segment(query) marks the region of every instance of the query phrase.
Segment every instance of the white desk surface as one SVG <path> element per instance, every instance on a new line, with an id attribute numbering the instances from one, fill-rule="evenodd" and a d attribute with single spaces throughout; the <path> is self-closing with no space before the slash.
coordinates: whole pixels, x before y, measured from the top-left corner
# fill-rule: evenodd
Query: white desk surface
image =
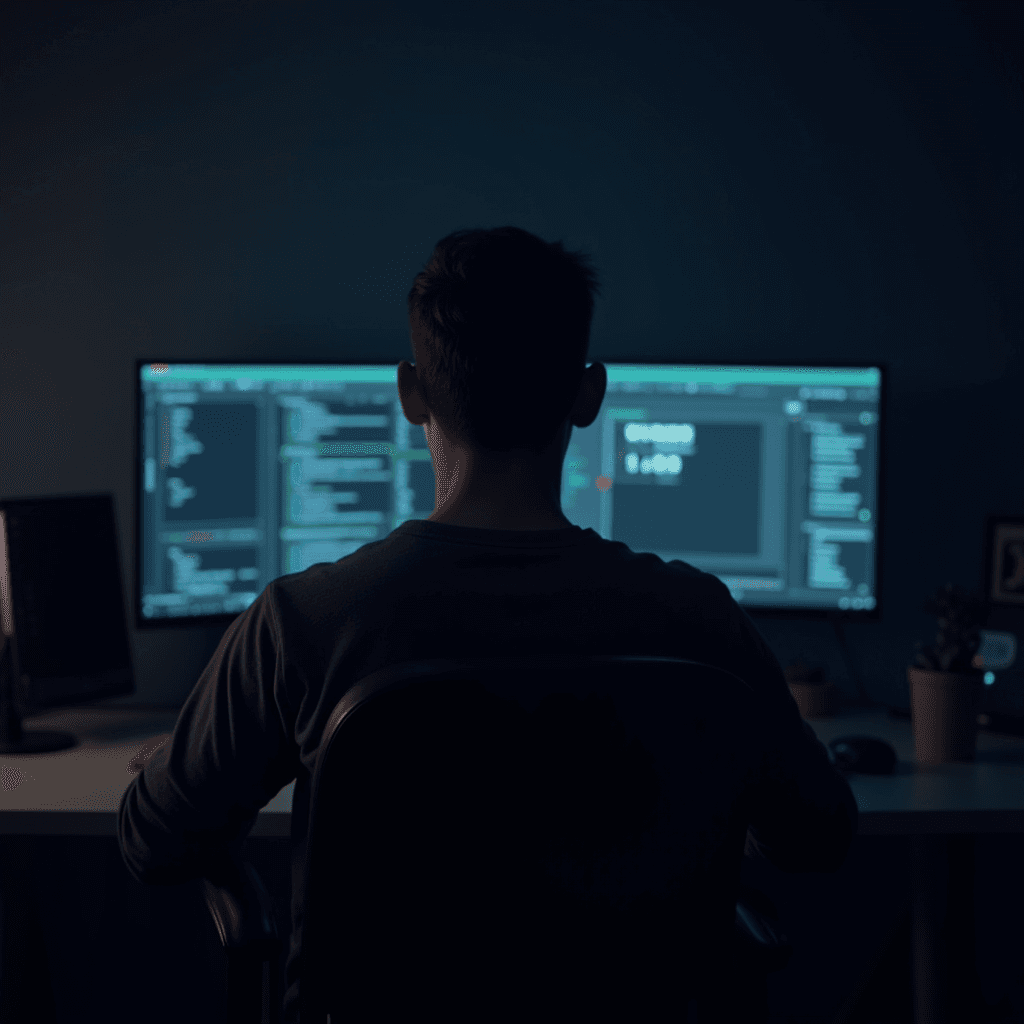
<path id="1" fill-rule="evenodd" d="M 860 810 L 859 834 L 890 835 L 995 832 L 1024 832 L 1024 738 L 979 732 L 976 763 L 928 767 L 914 765 L 911 721 L 888 716 L 885 712 L 845 711 L 835 718 L 810 720 L 823 743 L 842 735 L 869 735 L 884 739 L 896 749 L 899 760 L 894 775 L 880 777 L 850 774 L 849 780 Z M 125 790 L 135 774 L 127 766 L 148 739 L 172 731 L 178 712 L 120 707 L 58 709 L 24 719 L 23 728 L 66 729 L 80 738 L 77 747 L 44 755 L 0 755 L 0 834 L 98 835 L 116 836 L 118 806 Z M 250 835 L 288 836 L 293 787 L 289 783 L 262 809 Z"/>

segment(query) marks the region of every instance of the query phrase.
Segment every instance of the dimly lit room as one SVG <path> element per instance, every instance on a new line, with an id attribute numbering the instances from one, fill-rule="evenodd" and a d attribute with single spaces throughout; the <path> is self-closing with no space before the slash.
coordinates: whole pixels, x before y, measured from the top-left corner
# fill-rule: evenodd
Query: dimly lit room
<path id="1" fill-rule="evenodd" d="M 1024 8 L 1018 0 L 202 0 L 4 0 L 0 27 L 0 1024 L 276 1024 L 573 1021 L 703 1024 L 1024 1024 L 1024 229 Z"/>

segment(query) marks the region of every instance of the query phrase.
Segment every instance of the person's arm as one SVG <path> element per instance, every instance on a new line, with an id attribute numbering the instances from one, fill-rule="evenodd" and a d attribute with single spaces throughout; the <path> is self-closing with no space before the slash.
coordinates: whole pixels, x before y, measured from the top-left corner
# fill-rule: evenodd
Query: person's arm
<path id="1" fill-rule="evenodd" d="M 275 696 L 281 692 L 280 633 L 271 597 L 267 590 L 229 626 L 215 653 L 182 708 L 171 737 L 138 760 L 140 769 L 122 798 L 118 815 L 118 839 L 125 865 L 136 880 L 153 884 L 173 884 L 199 877 L 226 855 L 237 856 L 261 808 L 296 776 L 297 753 Z"/>
<path id="2" fill-rule="evenodd" d="M 725 665 L 755 688 L 759 705 L 757 731 L 763 742 L 763 753 L 753 801 L 745 853 L 767 857 L 777 867 L 788 872 L 835 871 L 843 864 L 858 828 L 858 807 L 848 782 L 832 764 L 825 747 L 800 714 L 779 663 L 748 615 L 726 594 L 730 609 L 727 631 L 730 665 Z"/>
<path id="3" fill-rule="evenodd" d="M 837 871 L 844 862 L 857 830 L 858 808 L 848 782 L 830 763 L 826 750 L 808 723 L 801 720 L 798 731 L 781 725 L 775 742 L 765 755 L 762 774 L 748 832 L 746 854 L 764 856 L 780 869 L 788 872 Z"/>

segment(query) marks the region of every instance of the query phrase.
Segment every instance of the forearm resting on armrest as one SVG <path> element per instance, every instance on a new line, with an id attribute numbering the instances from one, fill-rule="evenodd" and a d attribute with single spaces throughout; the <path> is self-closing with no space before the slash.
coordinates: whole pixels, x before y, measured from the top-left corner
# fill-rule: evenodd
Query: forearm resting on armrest
<path id="1" fill-rule="evenodd" d="M 858 808 L 848 782 L 829 762 L 826 750 L 806 723 L 802 723 L 804 738 L 770 760 L 749 825 L 745 847 L 747 856 L 764 856 L 780 869 L 788 872 L 837 871 L 844 863 L 857 829 Z"/>
<path id="2" fill-rule="evenodd" d="M 833 872 L 839 870 L 845 861 L 852 843 L 853 832 L 845 813 L 821 824 L 822 828 L 809 833 L 798 848 L 788 840 L 782 844 L 774 844 L 762 838 L 753 827 L 748 828 L 744 851 L 746 857 L 763 857 L 781 870 L 788 872 Z"/>
<path id="3" fill-rule="evenodd" d="M 275 952 L 280 941 L 272 899 L 254 867 L 246 861 L 239 863 L 230 858 L 221 863 L 202 878 L 203 893 L 223 946 L 228 949 L 249 949 L 265 955 Z"/>

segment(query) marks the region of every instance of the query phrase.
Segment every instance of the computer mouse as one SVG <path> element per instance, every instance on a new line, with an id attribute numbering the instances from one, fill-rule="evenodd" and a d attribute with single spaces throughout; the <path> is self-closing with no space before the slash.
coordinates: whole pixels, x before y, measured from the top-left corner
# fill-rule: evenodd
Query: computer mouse
<path id="1" fill-rule="evenodd" d="M 895 750 L 889 743 L 875 737 L 865 736 L 847 736 L 834 739 L 827 745 L 837 768 L 842 770 L 870 774 L 893 774 L 898 757 Z"/>

